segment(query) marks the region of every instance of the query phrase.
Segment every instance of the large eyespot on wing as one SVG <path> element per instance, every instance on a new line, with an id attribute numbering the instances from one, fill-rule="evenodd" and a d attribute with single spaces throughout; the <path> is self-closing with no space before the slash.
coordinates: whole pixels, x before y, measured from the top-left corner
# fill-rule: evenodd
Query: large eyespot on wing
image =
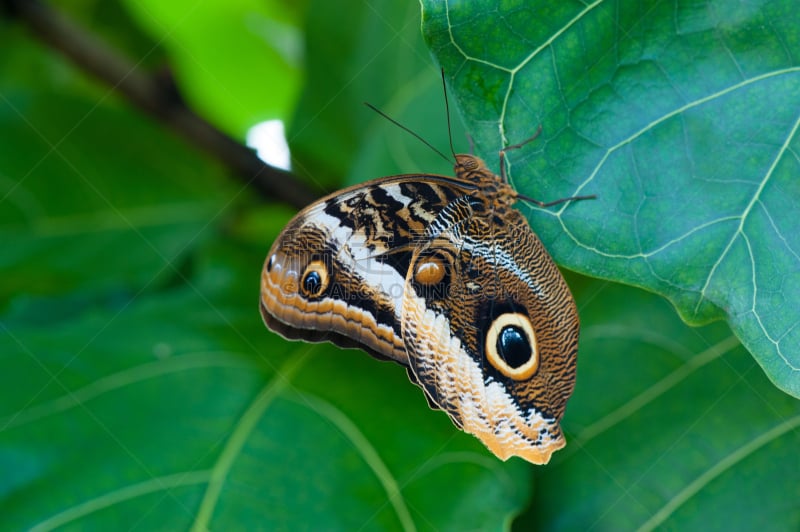
<path id="1" fill-rule="evenodd" d="M 305 297 L 312 300 L 320 297 L 324 294 L 330 282 L 330 267 L 322 260 L 316 259 L 308 263 L 304 269 L 300 279 L 300 290 Z"/>
<path id="2" fill-rule="evenodd" d="M 511 227 L 501 232 L 481 219 L 471 220 L 462 238 L 450 232 L 457 258 L 452 266 L 455 273 L 447 290 L 423 291 L 412 276 L 408 276 L 403 304 L 402 331 L 409 357 L 410 367 L 430 401 L 446 411 L 457 426 L 476 436 L 500 459 L 516 455 L 536 464 L 547 463 L 552 453 L 566 445 L 559 423 L 574 385 L 578 329 L 577 313 L 570 293 L 560 273 L 524 219 L 510 211 L 506 221 Z M 433 249 L 422 249 L 418 257 L 431 256 Z M 419 271 L 412 259 L 411 271 Z"/>
<path id="3" fill-rule="evenodd" d="M 493 318 L 487 332 L 484 347 L 486 358 L 492 366 L 505 376 L 516 381 L 521 381 L 531 378 L 538 368 L 539 362 L 539 356 L 535 333 L 530 320 L 526 314 L 518 312 L 504 312 Z"/>

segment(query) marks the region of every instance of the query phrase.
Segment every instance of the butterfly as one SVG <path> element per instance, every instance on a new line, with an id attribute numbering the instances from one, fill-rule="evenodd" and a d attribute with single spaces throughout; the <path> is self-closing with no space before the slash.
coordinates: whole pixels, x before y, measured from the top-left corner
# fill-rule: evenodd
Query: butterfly
<path id="1" fill-rule="evenodd" d="M 431 407 L 445 411 L 458 428 L 477 437 L 501 460 L 515 455 L 535 464 L 547 464 L 552 453 L 566 444 L 559 424 L 575 384 L 579 321 L 575 303 L 566 282 L 525 217 L 512 206 L 519 197 L 504 175 L 493 174 L 481 159 L 471 154 L 456 154 L 453 175 L 411 174 L 380 178 L 333 193 L 302 209 L 285 227 L 269 251 L 261 275 L 260 310 L 266 326 L 291 340 L 328 341 L 343 347 L 357 347 L 379 359 L 390 359 L 405 366 L 410 380 L 421 387 Z M 538 204 L 543 207 L 591 195 Z"/>

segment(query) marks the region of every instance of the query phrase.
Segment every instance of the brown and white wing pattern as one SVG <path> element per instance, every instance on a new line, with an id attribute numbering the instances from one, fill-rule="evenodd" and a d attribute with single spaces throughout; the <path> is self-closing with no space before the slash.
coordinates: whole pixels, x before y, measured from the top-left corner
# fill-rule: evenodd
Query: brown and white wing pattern
<path id="1" fill-rule="evenodd" d="M 330 341 L 344 347 L 360 347 L 376 357 L 393 359 L 407 366 L 406 350 L 402 340 L 400 312 L 406 274 L 413 249 L 425 235 L 425 229 L 442 208 L 467 192 L 446 178 L 410 175 L 382 179 L 346 189 L 310 205 L 291 220 L 272 246 L 262 271 L 260 310 L 267 326 L 288 338 L 315 342 Z"/>
<path id="2" fill-rule="evenodd" d="M 262 270 L 260 308 L 266 325 L 288 338 L 332 342 L 345 347 L 360 347 L 377 358 L 392 359 L 406 366 L 411 379 L 423 389 L 430 404 L 445 411 L 459 428 L 476 436 L 501 460 L 516 455 L 536 464 L 546 463 L 552 453 L 566 444 L 559 424 L 574 386 L 579 325 L 575 305 L 565 281 L 523 216 L 512 207 L 517 194 L 475 156 L 457 155 L 456 178 L 431 175 L 409 175 L 384 178 L 338 192 L 307 207 L 290 222 L 273 245 Z"/>
<path id="3" fill-rule="evenodd" d="M 522 215 L 517 210 L 507 210 L 501 229 L 483 217 L 474 215 L 416 252 L 410 264 L 402 310 L 402 332 L 412 372 L 432 402 L 447 412 L 456 425 L 477 437 L 500 459 L 518 455 L 533 463 L 547 463 L 552 453 L 566 445 L 559 423 L 575 382 L 578 324 L 574 302 L 565 281 Z M 432 268 L 441 271 L 438 276 L 424 275 Z"/>

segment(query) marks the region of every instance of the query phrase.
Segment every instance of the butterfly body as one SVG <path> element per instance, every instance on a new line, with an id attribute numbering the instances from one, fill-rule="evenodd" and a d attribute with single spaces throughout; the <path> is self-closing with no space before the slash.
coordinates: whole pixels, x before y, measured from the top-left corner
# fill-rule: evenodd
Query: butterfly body
<path id="1" fill-rule="evenodd" d="M 475 435 L 501 459 L 516 455 L 535 463 L 547 463 L 552 452 L 565 445 L 559 422 L 574 385 L 579 324 L 574 302 L 561 274 L 521 213 L 512 207 L 518 196 L 511 187 L 473 155 L 456 155 L 455 177 L 421 174 L 387 177 L 351 187 L 322 199 L 300 212 L 287 226 L 271 248 L 262 273 L 260 309 L 267 325 L 288 338 L 332 342 L 345 347 L 360 347 L 376 357 L 395 360 L 406 367 L 412 380 L 423 389 L 430 404 L 445 411 L 460 429 Z"/>

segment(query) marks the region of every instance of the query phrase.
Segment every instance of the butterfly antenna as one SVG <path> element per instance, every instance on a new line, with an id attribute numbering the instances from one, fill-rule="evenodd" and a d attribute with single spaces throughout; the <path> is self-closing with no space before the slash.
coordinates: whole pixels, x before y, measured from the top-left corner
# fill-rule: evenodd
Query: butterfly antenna
<path id="1" fill-rule="evenodd" d="M 423 143 L 436 153 L 451 165 L 453 161 L 436 148 L 430 143 L 414 131 L 402 124 L 368 102 L 363 102 L 366 106 L 406 132 L 410 134 Z"/>
<path id="2" fill-rule="evenodd" d="M 441 68 L 441 73 L 443 88 L 444 100 L 446 111 L 447 124 L 449 144 L 450 144 L 451 153 L 455 160 L 455 152 L 453 144 L 451 126 L 451 119 L 449 106 L 449 102 L 447 94 L 447 87 L 445 77 L 445 73 L 443 68 Z M 470 138 L 470 143 L 472 142 Z"/>

